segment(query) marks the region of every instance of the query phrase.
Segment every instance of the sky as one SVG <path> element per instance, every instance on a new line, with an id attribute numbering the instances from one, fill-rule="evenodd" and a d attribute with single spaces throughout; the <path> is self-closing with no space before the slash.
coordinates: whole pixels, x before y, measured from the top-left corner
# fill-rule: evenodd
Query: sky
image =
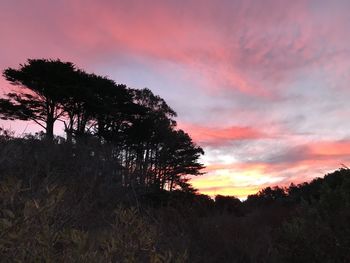
<path id="1" fill-rule="evenodd" d="M 191 136 L 206 151 L 201 161 L 207 166 L 205 175 L 192 179 L 192 184 L 203 193 L 213 196 L 217 194 L 232 195 L 242 198 L 269 185 L 288 186 L 291 182 L 298 183 L 323 175 L 344 165 L 350 165 L 350 122 L 346 121 L 350 113 L 350 30 L 349 1 L 311 1 L 267 0 L 261 1 L 237 0 L 100 0 L 58 0 L 54 1 L 0 0 L 0 68 L 17 67 L 29 58 L 56 58 L 73 62 L 80 68 L 106 76 L 134 88 L 148 88 L 165 99 L 178 114 L 178 126 L 188 132 Z M 19 133 L 33 131 L 39 128 L 32 123 L 0 121 L 0 126 L 14 129 Z M 5 93 L 13 88 L 0 77 L 0 93 Z"/>

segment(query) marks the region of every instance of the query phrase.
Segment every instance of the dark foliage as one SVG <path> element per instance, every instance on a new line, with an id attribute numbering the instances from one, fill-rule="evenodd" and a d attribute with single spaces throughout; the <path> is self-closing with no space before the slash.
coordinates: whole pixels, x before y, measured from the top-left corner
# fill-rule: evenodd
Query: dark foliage
<path id="1" fill-rule="evenodd" d="M 16 138 L 12 132 L 0 129 L 0 256 L 1 262 L 350 262 L 350 170 L 344 168 L 310 182 L 286 187 L 268 187 L 242 201 L 232 196 L 216 196 L 214 200 L 205 195 L 198 194 L 189 183 L 187 175 L 200 175 L 203 167 L 198 160 L 203 151 L 199 146 L 195 145 L 188 134 L 176 128 L 176 113 L 160 98 L 147 89 L 140 90 L 130 89 L 105 77 L 89 74 L 77 68 L 71 63 L 65 63 L 58 60 L 30 60 L 18 70 L 8 69 L 4 71 L 4 76 L 15 85 L 20 85 L 20 91 L 6 95 L 0 102 L 0 117 L 6 119 L 33 120 L 45 128 L 43 133 Z M 66 138 L 54 136 L 53 129 L 56 120 L 64 123 Z"/>
<path id="2" fill-rule="evenodd" d="M 140 186 L 128 187 L 110 173 L 111 169 L 118 169 L 108 158 L 108 144 L 102 146 L 97 138 L 91 138 L 83 144 L 69 144 L 56 138 L 53 144 L 37 135 L 20 139 L 3 130 L 0 139 L 0 254 L 3 262 L 20 261 L 24 262 L 51 261 L 80 262 L 347 262 L 350 257 L 350 231 L 348 223 L 350 219 L 350 170 L 341 169 L 311 182 L 291 186 L 287 188 L 269 187 L 244 201 L 228 196 L 216 196 L 215 200 L 185 189 L 170 191 L 161 190 L 155 191 Z"/>
<path id="3" fill-rule="evenodd" d="M 52 145 L 52 148 L 73 148 L 68 154 L 73 161 L 76 156 L 75 149 L 80 148 L 82 144 L 89 144 L 93 142 L 94 146 L 84 153 L 88 155 L 103 168 L 96 173 L 108 173 L 108 177 L 126 187 L 139 188 L 152 188 L 153 191 L 166 189 L 171 191 L 178 188 L 190 190 L 186 175 L 201 175 L 204 167 L 198 160 L 200 155 L 204 154 L 203 150 L 193 142 L 189 135 L 183 131 L 176 128 L 175 113 L 163 99 L 155 95 L 148 89 L 137 90 L 128 88 L 124 85 L 118 84 L 106 77 L 90 74 L 78 68 L 72 63 L 58 60 L 32 59 L 18 69 L 7 68 L 3 73 L 4 77 L 14 85 L 20 88 L 15 92 L 6 94 L 4 98 L 0 100 L 0 117 L 9 120 L 32 120 L 45 129 L 45 138 L 49 143 L 54 141 L 54 124 L 58 121 L 63 122 L 66 135 L 66 142 L 71 146 Z"/>

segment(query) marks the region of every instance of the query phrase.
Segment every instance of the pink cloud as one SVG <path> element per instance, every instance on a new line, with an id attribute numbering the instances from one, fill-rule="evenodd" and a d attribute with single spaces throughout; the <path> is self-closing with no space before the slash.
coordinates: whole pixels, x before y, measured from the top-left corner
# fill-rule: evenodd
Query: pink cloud
<path id="1" fill-rule="evenodd" d="M 182 130 L 183 129 L 188 132 L 195 141 L 202 145 L 206 145 L 215 146 L 224 145 L 231 142 L 236 141 L 248 140 L 265 139 L 270 137 L 270 136 L 261 131 L 251 127 L 229 126 L 231 127 L 209 127 L 197 125 L 180 123 L 179 126 Z"/>
<path id="2" fill-rule="evenodd" d="M 292 4 L 282 5 L 275 1 L 269 1 L 263 4 L 236 3 L 224 2 L 220 6 L 210 1 L 188 1 L 185 6 L 175 1 L 156 1 L 151 4 L 140 1 L 106 1 L 103 5 L 93 1 L 70 1 L 63 5 L 51 5 L 41 1 L 35 1 L 30 5 L 20 6 L 16 10 L 21 19 L 15 18 L 10 10 L 15 7 L 10 5 L 6 6 L 9 10 L 5 16 L 6 23 L 0 30 L 9 37 L 8 41 L 18 46 L 25 41 L 33 44 L 26 47 L 26 55 L 36 55 L 38 49 L 44 55 L 52 54 L 65 57 L 71 56 L 86 62 L 86 58 L 79 58 L 79 56 L 87 56 L 97 60 L 96 53 L 106 57 L 129 53 L 154 59 L 167 60 L 186 65 L 199 72 L 211 83 L 210 87 L 216 89 L 221 86 L 234 89 L 253 96 L 274 97 L 277 93 L 270 87 L 261 83 L 262 78 L 281 78 L 284 69 L 302 64 L 314 55 L 308 40 L 303 33 L 297 34 L 275 30 L 276 21 L 289 27 L 295 24 L 308 30 L 309 26 L 305 22 L 305 17 L 309 15 L 305 4 L 301 0 Z M 22 32 L 14 36 L 9 29 L 14 27 Z M 272 6 L 275 11 L 270 13 Z M 47 22 L 42 24 L 41 19 Z M 250 74 L 247 70 L 255 73 Z"/>

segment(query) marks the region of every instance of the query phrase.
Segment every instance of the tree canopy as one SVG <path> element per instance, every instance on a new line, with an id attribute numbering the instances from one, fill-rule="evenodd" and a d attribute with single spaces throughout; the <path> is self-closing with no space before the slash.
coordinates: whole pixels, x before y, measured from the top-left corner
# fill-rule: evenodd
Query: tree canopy
<path id="1" fill-rule="evenodd" d="M 152 93 L 151 89 L 132 89 L 123 84 L 119 84 L 107 77 L 85 72 L 77 67 L 72 63 L 49 59 L 30 59 L 24 64 L 20 65 L 18 69 L 8 68 L 3 71 L 4 78 L 18 88 L 13 92 L 5 94 L 0 100 L 0 118 L 8 120 L 32 120 L 45 129 L 45 138 L 52 142 L 54 136 L 54 125 L 58 121 L 63 123 L 67 143 L 77 143 L 89 139 L 97 138 L 100 145 L 109 147 L 109 156 L 101 158 L 101 162 L 111 161 L 116 167 L 108 172 L 125 186 L 138 186 L 172 190 L 179 186 L 188 189 L 187 175 L 201 175 L 204 167 L 199 161 L 200 156 L 204 153 L 203 149 L 195 144 L 187 133 L 176 128 L 176 113 L 162 98 Z"/>
<path id="2" fill-rule="evenodd" d="M 20 65 L 19 69 L 9 68 L 4 70 L 3 75 L 10 83 L 20 88 L 20 90 L 6 94 L 6 98 L 0 100 L 0 116 L 5 119 L 33 120 L 46 130 L 46 136 L 53 139 L 53 134 L 54 124 L 57 119 L 61 117 L 64 113 L 62 106 L 63 99 L 66 94 L 65 90 L 75 84 L 75 75 L 76 69 L 73 63 L 67 62 L 62 62 L 59 60 L 33 59 L 29 59 L 26 64 Z"/>

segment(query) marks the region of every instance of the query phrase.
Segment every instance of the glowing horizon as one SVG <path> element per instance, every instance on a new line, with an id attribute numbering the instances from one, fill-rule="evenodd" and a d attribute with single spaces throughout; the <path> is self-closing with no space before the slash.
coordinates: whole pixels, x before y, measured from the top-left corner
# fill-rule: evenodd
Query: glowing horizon
<path id="1" fill-rule="evenodd" d="M 143 1 L 139 0 L 95 1 L 68 0 L 54 1 L 15 1 L 5 0 L 0 3 L 0 33 L 2 37 L 0 44 L 0 69 L 17 66 L 30 58 L 57 58 L 75 63 L 79 67 L 98 74 L 107 75 L 118 83 L 123 83 L 134 88 L 148 88 L 165 99 L 178 114 L 178 124 L 207 152 L 202 160 L 207 166 L 207 174 L 192 179 L 193 186 L 205 194 L 231 194 L 241 198 L 269 185 L 286 185 L 307 181 L 348 164 L 350 160 L 350 125 L 346 121 L 350 108 L 348 101 L 350 77 L 350 33 L 348 28 L 350 3 L 346 1 L 243 1 L 223 0 L 219 2 L 207 0 L 193 0 L 185 1 L 165 0 Z M 13 128 L 19 133 L 38 130 L 36 126 L 31 124 L 0 121 L 0 125 Z M 13 88 L 0 77 L 0 91 L 3 93 Z"/>

